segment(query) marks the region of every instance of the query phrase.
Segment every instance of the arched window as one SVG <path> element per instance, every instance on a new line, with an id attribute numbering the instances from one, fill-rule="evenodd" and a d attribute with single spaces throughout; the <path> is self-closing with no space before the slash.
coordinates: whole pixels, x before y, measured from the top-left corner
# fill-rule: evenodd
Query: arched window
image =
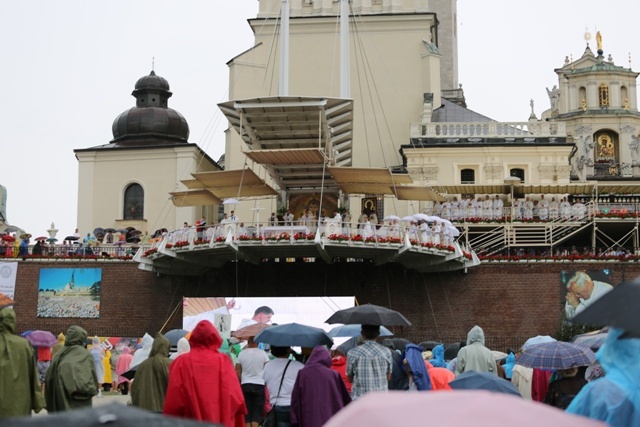
<path id="1" fill-rule="evenodd" d="M 475 170 L 473 169 L 462 169 L 460 172 L 460 178 L 461 184 L 475 184 Z"/>
<path id="2" fill-rule="evenodd" d="M 123 219 L 128 220 L 139 220 L 144 218 L 144 189 L 138 184 L 131 184 L 125 189 L 124 196 L 124 206 Z"/>
<path id="3" fill-rule="evenodd" d="M 603 82 L 599 87 L 599 105 L 602 109 L 603 108 L 609 107 L 609 89 L 607 84 Z"/>
<path id="4" fill-rule="evenodd" d="M 579 98 L 578 100 L 578 104 L 584 112 L 587 108 L 586 89 L 585 87 L 580 87 L 578 93 Z"/>
<path id="5" fill-rule="evenodd" d="M 627 87 L 623 85 L 620 89 L 620 98 L 623 109 L 628 110 L 629 110 L 629 103 L 628 92 Z"/>
<path id="6" fill-rule="evenodd" d="M 525 181 L 525 173 L 524 169 L 520 168 L 514 168 L 510 169 L 510 176 L 513 177 L 517 177 L 520 179 L 521 183 L 524 183 Z"/>

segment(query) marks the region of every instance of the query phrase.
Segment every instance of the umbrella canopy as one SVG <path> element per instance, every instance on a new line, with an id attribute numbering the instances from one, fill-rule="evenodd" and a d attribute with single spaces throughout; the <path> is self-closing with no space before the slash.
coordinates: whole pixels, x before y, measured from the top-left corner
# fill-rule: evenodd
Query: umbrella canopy
<path id="1" fill-rule="evenodd" d="M 365 304 L 337 311 L 328 319 L 324 322 L 331 324 L 339 323 L 348 324 L 383 325 L 396 326 L 411 326 L 411 322 L 399 312 L 383 307 L 371 304 Z"/>
<path id="2" fill-rule="evenodd" d="M 15 226 L 7 226 L 4 230 L 5 232 L 10 233 L 14 232 L 19 231 L 19 228 Z"/>
<path id="3" fill-rule="evenodd" d="M 240 201 L 234 198 L 230 198 L 225 200 L 224 200 L 222 204 L 224 205 L 231 204 L 236 204 Z"/>
<path id="4" fill-rule="evenodd" d="M 112 232 L 110 233 L 115 233 L 116 231 L 116 229 L 112 228 L 105 228 L 104 231 L 105 233 Z"/>
<path id="5" fill-rule="evenodd" d="M 402 391 L 374 392 L 369 393 L 348 405 L 327 422 L 324 427 L 349 427 L 358 426 L 379 427 L 412 425 L 419 426 L 426 424 L 426 419 L 437 420 L 438 427 L 457 427 L 463 425 L 472 425 L 476 427 L 503 426 L 536 427 L 543 425 L 570 427 L 606 427 L 605 423 L 566 413 L 550 406 L 527 400 L 503 393 L 494 393 L 482 390 L 459 390 L 454 392 L 444 393 L 438 392 L 416 393 L 407 393 Z"/>
<path id="6" fill-rule="evenodd" d="M 263 330 L 267 328 L 271 327 L 271 325 L 263 323 L 255 323 L 242 328 L 232 332 L 232 336 L 242 340 L 247 339 L 251 337 L 255 337 L 257 335 Z"/>
<path id="7" fill-rule="evenodd" d="M 71 235 L 66 237 L 65 236 L 64 240 L 71 241 L 75 241 L 79 239 L 79 236 Z"/>
<path id="8" fill-rule="evenodd" d="M 2 240 L 9 242 L 11 242 L 15 241 L 15 237 L 14 237 L 10 235 L 3 235 L 2 238 Z"/>
<path id="9" fill-rule="evenodd" d="M 582 345 L 558 341 L 535 345 L 528 348 L 517 358 L 516 363 L 526 367 L 536 368 L 548 370 L 557 370 L 568 369 L 574 367 L 591 365 L 596 359 L 595 355 L 591 349 Z"/>
<path id="10" fill-rule="evenodd" d="M 419 213 L 413 215 L 414 219 L 417 220 L 432 221 L 432 217 L 425 214 Z"/>
<path id="11" fill-rule="evenodd" d="M 328 335 L 333 338 L 338 337 L 354 337 L 360 335 L 362 324 L 348 324 L 334 327 L 329 331 Z M 383 326 L 380 326 L 380 336 L 383 337 L 393 336 L 394 334 L 390 330 Z"/>
<path id="12" fill-rule="evenodd" d="M 178 341 L 188 333 L 188 331 L 183 329 L 174 329 L 169 331 L 164 334 L 164 337 L 168 339 L 172 347 L 173 346 L 177 346 Z"/>
<path id="13" fill-rule="evenodd" d="M 318 345 L 324 345 L 329 346 L 333 345 L 333 341 L 329 335 L 322 329 L 295 323 L 274 326 L 262 330 L 259 334 L 255 336 L 254 341 L 266 343 L 276 346 L 286 347 L 290 346 L 311 347 Z"/>
<path id="14" fill-rule="evenodd" d="M 455 390 L 485 390 L 495 392 L 510 394 L 521 397 L 521 395 L 517 387 L 511 383 L 511 382 L 499 377 L 493 373 L 485 372 L 478 372 L 473 370 L 462 373 L 449 383 L 450 387 Z"/>
<path id="15" fill-rule="evenodd" d="M 41 330 L 35 330 L 24 337 L 34 346 L 43 347 L 50 347 L 58 342 L 57 337 L 50 332 Z"/>
<path id="16" fill-rule="evenodd" d="M 95 427 L 107 425 L 111 427 L 136 427 L 143 425 L 162 427 L 178 427 L 215 426 L 219 424 L 204 423 L 197 421 L 193 421 L 182 418 L 170 417 L 144 410 L 131 405 L 124 405 L 120 403 L 113 402 L 108 404 L 70 411 L 55 413 L 44 416 L 12 418 L 9 423 L 13 426 L 24 427 L 42 427 L 54 425 L 81 427 Z"/>
<path id="17" fill-rule="evenodd" d="M 137 236 L 133 236 L 126 239 L 127 244 L 128 243 L 138 243 L 142 240 Z"/>
<path id="18" fill-rule="evenodd" d="M 424 350 L 433 350 L 433 348 L 443 343 L 436 341 L 424 341 L 422 342 L 421 342 L 417 345 L 420 347 Z"/>
<path id="19" fill-rule="evenodd" d="M 54 243 L 59 240 L 56 238 L 49 238 L 46 240 L 50 243 Z"/>
<path id="20" fill-rule="evenodd" d="M 403 221 L 407 221 L 411 222 L 416 220 L 415 219 L 414 216 L 410 215 L 411 216 L 406 216 L 400 219 Z"/>
<path id="21" fill-rule="evenodd" d="M 137 370 L 140 365 L 140 363 L 138 363 L 138 364 L 132 367 L 131 368 L 131 369 L 127 371 L 122 374 L 123 377 L 129 380 L 133 380 L 136 374 Z M 140 349 L 137 346 L 136 345 L 136 350 Z"/>
<path id="22" fill-rule="evenodd" d="M 399 216 L 393 215 L 389 215 L 385 217 L 384 216 L 383 221 L 385 221 L 400 220 L 401 218 Z"/>
<path id="23" fill-rule="evenodd" d="M 538 335 L 538 336 L 530 338 L 523 344 L 522 349 L 525 350 L 532 346 L 545 343 L 557 341 L 553 338 L 547 335 L 543 336 L 542 335 Z"/>
<path id="24" fill-rule="evenodd" d="M 591 324 L 613 326 L 625 330 L 629 335 L 635 337 L 640 337 L 640 319 L 637 315 L 640 305 L 640 278 L 630 282 L 623 282 L 618 285 L 573 317 L 572 322 L 580 324 Z"/>
<path id="25" fill-rule="evenodd" d="M 36 241 L 44 241 L 48 239 L 46 236 L 40 236 L 33 239 Z"/>
<path id="26" fill-rule="evenodd" d="M 600 331 L 596 331 L 583 334 L 577 335 L 572 338 L 572 343 L 578 344 L 589 347 L 594 351 L 598 349 L 603 345 L 606 340 L 608 336 L 608 331 L 598 330 Z"/>
<path id="27" fill-rule="evenodd" d="M 509 354 L 500 351 L 494 350 L 491 351 L 491 352 L 493 356 L 496 361 L 499 360 L 506 358 L 508 355 Z"/>

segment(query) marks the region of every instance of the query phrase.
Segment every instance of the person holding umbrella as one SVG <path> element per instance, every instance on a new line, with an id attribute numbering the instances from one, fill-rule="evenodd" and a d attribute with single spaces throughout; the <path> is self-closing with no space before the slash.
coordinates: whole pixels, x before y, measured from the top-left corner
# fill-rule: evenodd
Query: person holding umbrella
<path id="1" fill-rule="evenodd" d="M 271 345 L 271 353 L 274 358 L 264 368 L 263 377 L 267 388 L 269 392 L 270 400 L 275 415 L 274 420 L 273 427 L 283 427 L 291 425 L 290 414 L 292 392 L 299 372 L 305 365 L 298 361 L 288 359 L 291 352 L 291 347 Z"/>
<path id="2" fill-rule="evenodd" d="M 15 334 L 16 318 L 14 308 L 6 307 L 0 310 L 0 417 L 25 416 L 30 416 L 32 411 L 38 412 L 45 407 L 44 399 L 39 380 L 32 346 L 27 340 Z"/>
<path id="3" fill-rule="evenodd" d="M 380 327 L 377 325 L 369 325 L 363 324 L 361 334 L 363 340 L 362 344 L 349 350 L 347 354 L 347 378 L 352 384 L 352 399 L 356 399 L 372 391 L 388 391 L 388 382 L 391 378 L 392 368 L 392 356 L 390 350 L 374 341 L 380 335 Z"/>

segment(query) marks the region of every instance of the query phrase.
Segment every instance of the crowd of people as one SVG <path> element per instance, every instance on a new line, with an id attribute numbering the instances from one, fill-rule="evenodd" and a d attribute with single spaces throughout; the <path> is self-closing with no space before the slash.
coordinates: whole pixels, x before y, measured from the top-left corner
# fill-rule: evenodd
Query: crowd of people
<path id="1" fill-rule="evenodd" d="M 632 387 L 639 385 L 637 377 L 629 377 L 629 363 L 637 365 L 632 359 L 640 348 L 640 338 L 629 338 L 613 327 L 598 358 L 601 364 L 553 371 L 529 368 L 516 363 L 520 354 L 532 346 L 500 353 L 486 348 L 484 331 L 477 324 L 468 333 L 466 342 L 446 345 L 432 341 L 416 344 L 401 338 L 380 338 L 380 326 L 363 325 L 359 335 L 331 349 L 321 346 L 294 351 L 291 347 L 273 346 L 262 348 L 248 336 L 246 346 L 223 339 L 213 324 L 202 319 L 187 336 L 180 339 L 177 350 L 172 353 L 169 340 L 159 333 L 154 339 L 146 333 L 133 355 L 129 342 L 116 348 L 95 336 L 87 350 L 87 331 L 73 324 L 52 348 L 34 350 L 29 342 L 16 334 L 16 319 L 14 309 L 6 307 L 0 312 L 0 417 L 28 416 L 45 408 L 51 413 L 90 407 L 94 396 L 100 397 L 113 386 L 125 395 L 131 387 L 131 401 L 133 405 L 158 413 L 237 427 L 258 425 L 320 427 L 352 401 L 376 391 L 399 390 L 414 392 L 452 390 L 452 380 L 469 371 L 489 373 L 512 383 L 523 398 L 539 402 L 572 412 L 610 421 L 612 426 L 633 425 L 620 423 L 638 419 Z M 608 405 L 609 397 L 596 393 L 604 389 L 614 392 L 620 407 Z"/>
<path id="2" fill-rule="evenodd" d="M 509 218 L 522 221 L 528 221 L 581 220 L 587 218 L 589 213 L 585 199 L 577 198 L 570 202 L 568 197 L 547 197 L 543 194 L 538 199 L 528 196 L 523 199 L 514 198 L 512 206 L 508 206 L 500 195 L 491 196 L 487 195 L 483 197 L 471 195 L 462 195 L 460 200 L 455 196 L 442 202 L 436 202 L 430 207 L 425 210 L 425 214 L 440 216 L 451 221 L 464 222 L 477 222 L 503 220 Z"/>

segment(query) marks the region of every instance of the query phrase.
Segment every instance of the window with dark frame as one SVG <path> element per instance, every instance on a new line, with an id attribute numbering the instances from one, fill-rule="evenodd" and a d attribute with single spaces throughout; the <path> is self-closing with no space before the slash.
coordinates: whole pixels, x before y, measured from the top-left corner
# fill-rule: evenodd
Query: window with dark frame
<path id="1" fill-rule="evenodd" d="M 520 168 L 514 168 L 510 170 L 510 176 L 513 177 L 517 177 L 520 179 L 521 183 L 524 183 L 525 181 L 525 173 L 524 169 Z"/>
<path id="2" fill-rule="evenodd" d="M 124 196 L 124 206 L 123 219 L 128 220 L 139 220 L 144 218 L 144 191 L 140 184 L 131 184 L 125 189 Z"/>
<path id="3" fill-rule="evenodd" d="M 475 170 L 473 169 L 462 169 L 460 172 L 460 178 L 461 184 L 475 184 Z"/>

